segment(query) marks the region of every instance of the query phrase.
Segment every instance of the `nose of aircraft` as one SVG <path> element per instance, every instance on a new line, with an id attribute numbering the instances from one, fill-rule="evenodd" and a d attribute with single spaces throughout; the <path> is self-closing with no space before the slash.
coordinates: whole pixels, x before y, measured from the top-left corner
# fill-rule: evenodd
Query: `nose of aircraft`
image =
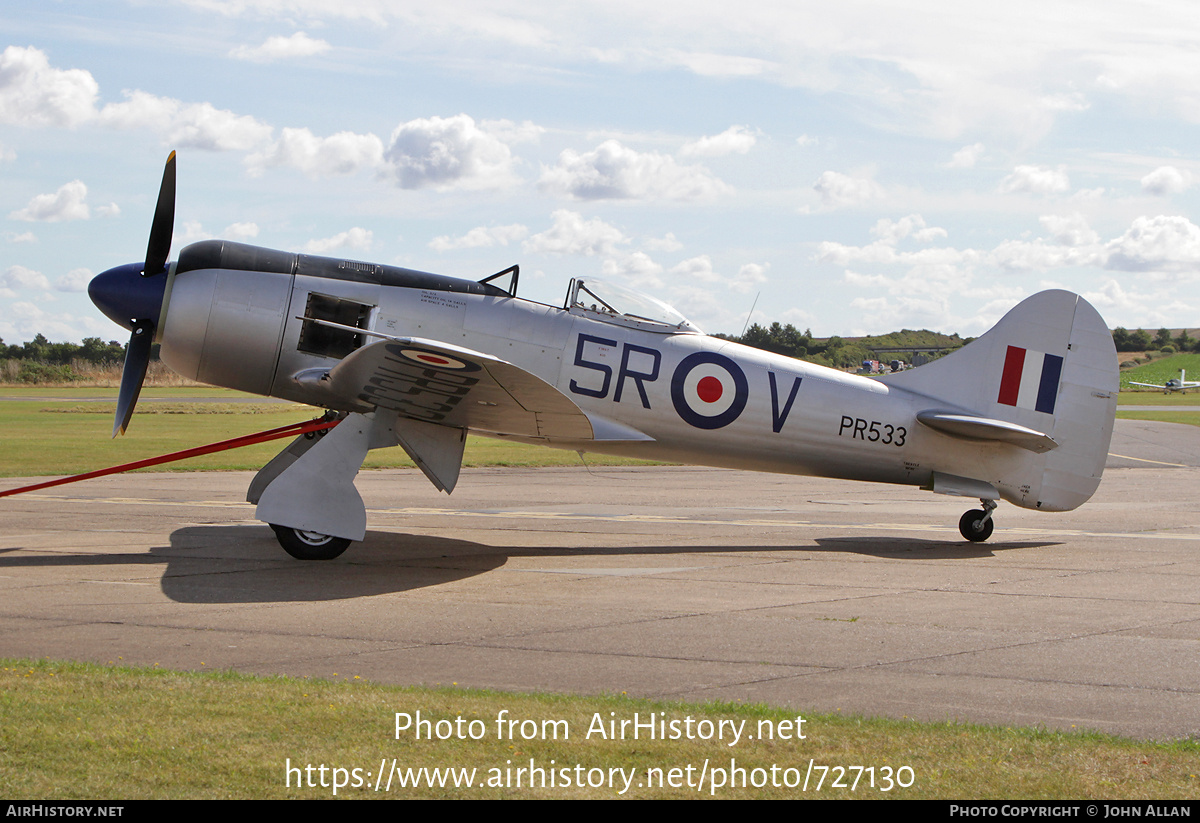
<path id="1" fill-rule="evenodd" d="M 131 331 L 136 320 L 149 320 L 152 325 L 157 324 L 162 307 L 167 277 L 142 277 L 143 264 L 135 263 L 115 267 L 96 275 L 90 282 L 88 288 L 89 297 L 101 312 L 114 322 Z"/>

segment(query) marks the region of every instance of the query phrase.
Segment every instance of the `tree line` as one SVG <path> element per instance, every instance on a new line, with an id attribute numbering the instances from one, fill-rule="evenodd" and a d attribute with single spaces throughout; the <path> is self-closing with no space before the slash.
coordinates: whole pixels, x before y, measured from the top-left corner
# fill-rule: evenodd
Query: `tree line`
<path id="1" fill-rule="evenodd" d="M 814 338 L 810 328 L 801 332 L 792 325 L 775 322 L 768 325 L 753 324 L 740 336 L 720 334 L 714 336 L 764 350 L 839 369 L 857 368 L 865 359 L 889 359 L 876 356 L 875 348 L 920 347 L 939 347 L 948 352 L 967 343 L 972 339 L 932 332 L 908 330 L 847 340 L 837 335 L 823 339 Z M 105 341 L 97 337 L 84 338 L 82 343 L 52 342 L 39 332 L 30 342 L 8 345 L 0 338 L 0 361 L 17 361 L 16 380 L 23 382 L 40 382 L 44 380 L 69 381 L 80 378 L 71 367 L 82 363 L 95 366 L 121 364 L 125 356 L 125 345 L 116 341 Z M 1185 328 L 1174 337 L 1167 328 L 1160 328 L 1154 336 L 1140 328 L 1132 332 L 1119 326 L 1111 332 L 1117 351 L 1200 352 L 1200 339 L 1190 337 Z M 157 358 L 157 344 L 151 358 Z"/>
<path id="2" fill-rule="evenodd" d="M 1118 352 L 1148 351 L 1181 352 L 1200 352 L 1200 339 L 1191 338 L 1186 329 L 1182 329 L 1179 335 L 1172 337 L 1168 329 L 1161 327 L 1152 339 L 1148 332 L 1140 328 L 1131 332 L 1121 326 L 1112 331 L 1115 346 Z"/>
<path id="3" fill-rule="evenodd" d="M 891 355 L 877 357 L 876 348 L 889 349 L 907 347 L 927 348 L 936 347 L 948 352 L 964 345 L 972 339 L 923 330 L 917 331 L 906 329 L 884 335 L 875 335 L 847 340 L 837 335 L 823 339 L 814 338 L 810 329 L 801 332 L 792 325 L 775 322 L 768 325 L 753 324 L 740 336 L 718 334 L 717 337 L 775 353 L 839 369 L 858 368 L 864 360 L 891 360 Z"/>
<path id="4" fill-rule="evenodd" d="M 97 337 L 85 338 L 81 344 L 66 342 L 55 343 L 39 333 L 33 339 L 22 344 L 6 344 L 0 338 L 0 361 L 5 361 L 4 378 L 27 383 L 56 382 L 70 382 L 81 378 L 75 368 L 82 364 L 99 367 L 123 363 L 126 346 L 116 341 L 106 342 Z"/>
<path id="5" fill-rule="evenodd" d="M 767 326 L 753 324 L 740 336 L 719 334 L 715 336 L 764 350 L 840 369 L 856 368 L 866 359 L 889 360 L 890 356 L 876 357 L 876 348 L 890 349 L 911 346 L 923 348 L 939 346 L 945 354 L 969 342 L 974 338 L 959 338 L 958 334 L 946 335 L 926 330 L 916 331 L 906 329 L 896 332 L 847 340 L 837 335 L 823 340 L 814 338 L 810 329 L 800 332 L 793 325 L 774 322 Z M 1120 326 L 1111 332 L 1118 352 L 1160 351 L 1165 354 L 1176 352 L 1200 352 L 1200 339 L 1190 337 L 1185 328 L 1173 338 L 1169 329 L 1160 328 L 1155 336 L 1140 328 L 1132 332 Z"/>

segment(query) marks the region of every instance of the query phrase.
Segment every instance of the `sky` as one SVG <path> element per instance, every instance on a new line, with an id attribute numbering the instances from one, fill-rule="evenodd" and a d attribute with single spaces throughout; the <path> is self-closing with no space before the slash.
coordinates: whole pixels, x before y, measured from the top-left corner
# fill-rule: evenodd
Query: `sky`
<path id="1" fill-rule="evenodd" d="M 385 263 L 477 280 L 520 263 L 520 296 L 560 306 L 571 277 L 601 277 L 661 297 L 707 332 L 739 333 L 749 320 L 789 323 L 820 336 L 854 336 L 910 328 L 978 336 L 1022 298 L 1049 287 L 1082 293 L 1114 328 L 1197 327 L 1200 318 L 1200 47 L 1200 6 L 1192 2 L 1028 2 L 799 2 L 458 0 L 418 3 L 377 0 L 114 0 L 105 3 L 44 1 L 0 6 L 0 339 L 18 344 L 41 332 L 54 341 L 127 338 L 86 299 L 88 279 L 106 268 L 143 259 L 165 157 L 178 151 L 178 194 L 172 260 L 189 242 L 216 237 L 273 248 Z"/>

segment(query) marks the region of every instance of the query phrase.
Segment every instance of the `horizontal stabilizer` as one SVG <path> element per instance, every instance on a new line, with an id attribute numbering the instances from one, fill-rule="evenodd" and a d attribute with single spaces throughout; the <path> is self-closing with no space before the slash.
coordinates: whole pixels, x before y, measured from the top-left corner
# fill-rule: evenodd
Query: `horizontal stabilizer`
<path id="1" fill-rule="evenodd" d="M 1036 453 L 1043 453 L 1056 448 L 1058 444 L 1054 439 L 1045 434 L 1021 425 L 1001 420 L 936 410 L 926 410 L 917 413 L 917 420 L 926 426 L 950 435 L 969 439 L 1005 442 Z"/>

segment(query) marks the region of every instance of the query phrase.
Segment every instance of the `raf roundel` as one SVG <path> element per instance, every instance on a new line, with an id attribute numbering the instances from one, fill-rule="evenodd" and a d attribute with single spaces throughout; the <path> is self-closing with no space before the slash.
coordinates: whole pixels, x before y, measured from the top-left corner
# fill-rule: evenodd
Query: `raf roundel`
<path id="1" fill-rule="evenodd" d="M 712 352 L 697 352 L 683 359 L 676 368 L 672 379 L 671 396 L 676 411 L 685 422 L 697 428 L 716 429 L 728 425 L 738 418 L 746 406 L 748 397 L 748 382 L 742 369 L 731 358 Z"/>
<path id="2" fill-rule="evenodd" d="M 441 353 L 429 350 L 406 347 L 398 351 L 401 356 L 415 363 L 436 369 L 474 371 L 479 369 L 479 365 Z"/>

